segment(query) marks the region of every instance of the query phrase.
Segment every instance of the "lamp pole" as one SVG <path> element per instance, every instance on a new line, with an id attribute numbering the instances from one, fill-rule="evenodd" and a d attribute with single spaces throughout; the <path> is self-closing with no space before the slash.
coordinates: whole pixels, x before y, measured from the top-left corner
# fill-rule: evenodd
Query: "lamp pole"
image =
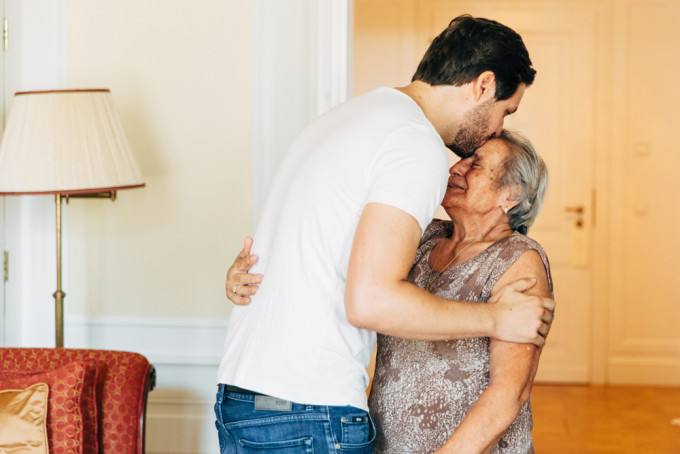
<path id="1" fill-rule="evenodd" d="M 63 301 L 66 294 L 62 291 L 61 284 L 61 216 L 62 198 L 61 194 L 55 194 L 56 214 L 56 244 L 57 266 L 57 289 L 53 295 L 55 302 L 55 327 L 56 347 L 60 348 L 64 346 L 63 320 L 64 312 L 64 306 Z"/>

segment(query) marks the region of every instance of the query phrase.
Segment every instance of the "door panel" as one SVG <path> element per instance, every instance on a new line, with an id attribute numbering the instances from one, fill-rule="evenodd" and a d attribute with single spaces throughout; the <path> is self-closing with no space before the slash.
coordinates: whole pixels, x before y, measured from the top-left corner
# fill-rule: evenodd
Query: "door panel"
<path id="1" fill-rule="evenodd" d="M 593 46 L 597 12 L 587 7 L 554 6 L 549 11 L 539 2 L 514 7 L 510 2 L 477 0 L 469 2 L 428 1 L 420 3 L 421 29 L 426 34 L 421 41 L 430 40 L 445 27 L 452 18 L 462 13 L 491 18 L 511 27 L 523 37 L 537 72 L 536 82 L 526 91 L 518 112 L 506 120 L 506 127 L 516 129 L 528 136 L 547 163 L 550 176 L 550 184 L 542 211 L 528 234 L 543 245 L 550 259 L 557 304 L 556 319 L 543 353 L 537 380 L 555 382 L 587 382 L 590 378 L 589 363 L 591 320 L 589 312 L 591 294 L 590 269 L 591 245 L 593 177 L 595 95 L 594 90 L 596 54 Z"/>

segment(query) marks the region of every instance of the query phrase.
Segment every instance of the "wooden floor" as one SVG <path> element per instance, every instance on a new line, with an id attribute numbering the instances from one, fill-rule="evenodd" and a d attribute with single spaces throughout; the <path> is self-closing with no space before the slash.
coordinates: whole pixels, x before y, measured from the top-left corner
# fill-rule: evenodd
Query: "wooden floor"
<path id="1" fill-rule="evenodd" d="M 533 438 L 537 454 L 590 453 L 680 454 L 680 388 L 616 386 L 579 386 L 541 385 L 535 384 L 532 394 L 532 405 L 534 420 Z"/>

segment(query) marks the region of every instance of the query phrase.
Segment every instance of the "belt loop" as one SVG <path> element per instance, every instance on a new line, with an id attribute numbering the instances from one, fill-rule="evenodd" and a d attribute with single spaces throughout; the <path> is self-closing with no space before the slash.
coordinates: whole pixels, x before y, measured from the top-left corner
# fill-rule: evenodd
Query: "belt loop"
<path id="1" fill-rule="evenodd" d="M 220 383 L 217 386 L 217 404 L 220 405 L 221 405 L 224 399 L 224 389 L 225 385 Z"/>

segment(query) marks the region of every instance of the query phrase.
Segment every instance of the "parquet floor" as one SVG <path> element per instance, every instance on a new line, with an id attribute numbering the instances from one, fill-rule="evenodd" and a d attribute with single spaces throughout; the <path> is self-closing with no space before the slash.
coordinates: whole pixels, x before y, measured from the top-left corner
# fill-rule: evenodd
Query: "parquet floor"
<path id="1" fill-rule="evenodd" d="M 532 405 L 534 420 L 533 438 L 537 454 L 597 453 L 616 454 L 626 453 L 645 454 L 680 454 L 680 387 L 588 386 L 539 385 L 535 384 L 532 393 Z"/>

